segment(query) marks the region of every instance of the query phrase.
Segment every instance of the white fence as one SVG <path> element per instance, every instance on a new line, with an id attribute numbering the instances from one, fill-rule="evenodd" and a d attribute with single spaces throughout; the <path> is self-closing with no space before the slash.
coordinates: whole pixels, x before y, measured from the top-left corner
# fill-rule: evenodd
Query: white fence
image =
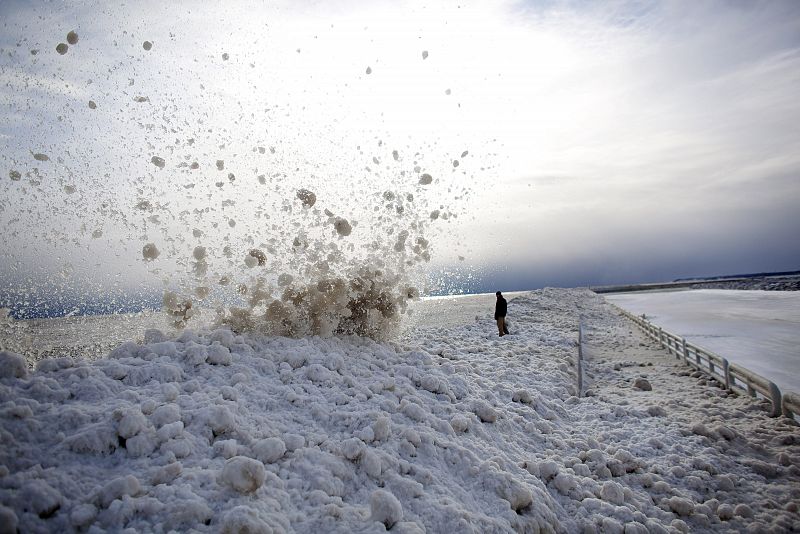
<path id="1" fill-rule="evenodd" d="M 651 323 L 643 317 L 636 316 L 613 304 L 612 305 L 641 328 L 648 336 L 657 341 L 669 352 L 689 365 L 709 375 L 722 384 L 729 390 L 739 394 L 765 398 L 771 403 L 770 416 L 775 417 L 783 414 L 791 419 L 796 414 L 800 415 L 800 394 L 789 392 L 782 395 L 777 385 L 765 378 L 710 351 L 686 341 L 684 338 L 669 332 Z"/>

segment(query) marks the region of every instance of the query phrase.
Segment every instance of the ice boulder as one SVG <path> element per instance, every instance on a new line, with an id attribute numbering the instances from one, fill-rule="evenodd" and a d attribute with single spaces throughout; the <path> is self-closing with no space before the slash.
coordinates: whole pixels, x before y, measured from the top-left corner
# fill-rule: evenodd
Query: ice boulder
<path id="1" fill-rule="evenodd" d="M 390 431 L 390 419 L 385 416 L 379 416 L 375 421 L 372 426 L 374 440 L 379 441 L 385 441 L 389 437 Z"/>
<path id="2" fill-rule="evenodd" d="M 151 416 L 151 421 L 157 428 L 165 425 L 179 421 L 181 417 L 179 407 L 174 404 L 166 404 L 161 406 L 160 406 L 155 410 Z"/>
<path id="3" fill-rule="evenodd" d="M 216 342 L 207 348 L 207 359 L 208 363 L 216 365 L 230 365 L 232 361 L 232 357 L 229 349 L 226 347 Z"/>
<path id="4" fill-rule="evenodd" d="M 259 489 L 264 482 L 266 477 L 266 472 L 263 463 L 257 460 L 243 456 L 236 456 L 227 460 L 220 474 L 218 481 L 222 484 L 226 485 L 241 493 L 252 493 Z"/>
<path id="5" fill-rule="evenodd" d="M 455 432 L 462 433 L 468 430 L 470 425 L 469 420 L 466 416 L 459 414 L 455 414 L 450 421 L 451 426 Z"/>
<path id="6" fill-rule="evenodd" d="M 254 453 L 256 458 L 265 464 L 269 463 L 273 463 L 283 457 L 287 449 L 284 441 L 276 437 L 272 437 L 257 441 L 252 447 Z"/>
<path id="7" fill-rule="evenodd" d="M 389 529 L 402 518 L 402 506 L 395 496 L 384 490 L 379 489 L 373 492 L 370 498 L 371 520 L 381 522 Z"/>
<path id="8" fill-rule="evenodd" d="M 225 406 L 213 406 L 206 411 L 205 416 L 208 425 L 211 429 L 214 435 L 217 436 L 235 430 L 235 418 L 231 411 Z"/>
<path id="9" fill-rule="evenodd" d="M 132 409 L 124 414 L 119 421 L 117 428 L 117 432 L 121 438 L 126 439 L 133 437 L 147 427 L 147 420 L 140 410 L 136 409 Z"/>
<path id="10" fill-rule="evenodd" d="M 26 378 L 28 374 L 27 365 L 23 356 L 9 351 L 0 351 L 0 378 Z"/>
<path id="11" fill-rule="evenodd" d="M 103 487 L 98 496 L 101 505 L 106 509 L 115 499 L 120 499 L 124 496 L 134 496 L 140 492 L 140 484 L 137 478 L 131 474 L 126 476 L 117 478 L 108 483 Z"/>
<path id="12" fill-rule="evenodd" d="M 484 422 L 492 423 L 496 421 L 498 416 L 497 412 L 487 401 L 483 400 L 476 400 L 473 404 L 472 408 L 474 413 Z"/>
<path id="13" fill-rule="evenodd" d="M 51 517 L 62 506 L 62 495 L 43 480 L 36 479 L 25 483 L 21 490 L 21 498 L 27 508 L 31 510 L 43 518 Z"/>
<path id="14" fill-rule="evenodd" d="M 533 500 L 533 496 L 530 490 L 525 484 L 510 476 L 504 476 L 501 480 L 496 489 L 499 496 L 503 499 L 509 502 L 511 509 L 517 512 L 530 505 Z"/>
<path id="15" fill-rule="evenodd" d="M 677 496 L 673 496 L 667 500 L 667 504 L 672 511 L 681 516 L 690 516 L 694 511 L 694 504 L 691 500 Z"/>
<path id="16" fill-rule="evenodd" d="M 648 380 L 644 378 L 636 378 L 633 384 L 634 388 L 644 391 L 652 391 L 652 386 Z"/>
<path id="17" fill-rule="evenodd" d="M 605 501 L 620 506 L 624 504 L 624 491 L 621 485 L 612 481 L 606 481 L 602 486 L 600 492 L 600 497 Z"/>
<path id="18" fill-rule="evenodd" d="M 17 529 L 18 519 L 14 511 L 6 506 L 0 505 L 0 534 L 17 534 Z"/>
<path id="19" fill-rule="evenodd" d="M 274 531 L 272 527 L 260 518 L 257 511 L 247 506 L 237 506 L 226 512 L 223 516 L 220 527 L 221 534 L 272 534 Z"/>
<path id="20" fill-rule="evenodd" d="M 98 512 L 97 507 L 92 504 L 88 503 L 86 504 L 81 504 L 73 508 L 70 514 L 70 524 L 77 529 L 84 528 L 93 522 Z M 0 532 L 4 532 L 1 529 Z"/>
<path id="21" fill-rule="evenodd" d="M 355 437 L 347 439 L 343 442 L 341 447 L 342 453 L 348 460 L 357 460 L 366 449 L 366 444 L 360 439 Z"/>
<path id="22" fill-rule="evenodd" d="M 126 440 L 125 444 L 125 448 L 130 456 L 135 457 L 141 457 L 150 455 L 156 447 L 157 442 L 155 433 L 151 430 L 145 432 L 139 433 Z"/>

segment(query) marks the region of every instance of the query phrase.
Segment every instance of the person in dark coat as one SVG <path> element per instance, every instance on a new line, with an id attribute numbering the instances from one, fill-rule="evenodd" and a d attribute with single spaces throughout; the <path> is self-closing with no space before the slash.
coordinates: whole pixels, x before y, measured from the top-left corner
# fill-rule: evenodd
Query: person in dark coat
<path id="1" fill-rule="evenodd" d="M 509 332 L 505 324 L 505 318 L 507 314 L 507 302 L 499 290 L 496 293 L 497 298 L 494 317 L 497 322 L 498 329 L 500 337 L 510 333 Z"/>

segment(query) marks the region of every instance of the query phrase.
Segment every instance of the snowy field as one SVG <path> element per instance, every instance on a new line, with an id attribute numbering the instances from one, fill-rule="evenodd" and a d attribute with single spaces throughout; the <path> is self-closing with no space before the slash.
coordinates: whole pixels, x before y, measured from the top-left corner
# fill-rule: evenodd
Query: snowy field
<path id="1" fill-rule="evenodd" d="M 354 336 L 291 338 L 234 333 L 226 329 L 191 329 L 172 337 L 151 329 L 141 344 L 125 343 L 105 357 L 94 361 L 66 358 L 44 360 L 30 373 L 22 357 L 3 352 L 0 383 L 0 532 L 86 532 L 191 530 L 201 532 L 506 532 L 791 532 L 800 521 L 800 431 L 786 418 L 771 419 L 757 402 L 730 395 L 666 355 L 590 291 L 547 289 L 509 300 L 510 336 L 499 338 L 483 296 L 463 297 L 438 308 L 395 341 L 382 343 Z M 577 317 L 586 321 L 586 397 L 576 396 Z"/>
<path id="2" fill-rule="evenodd" d="M 775 382 L 782 391 L 800 392 L 800 291 L 762 291 L 703 289 L 697 290 L 634 293 L 606 295 L 608 300 L 637 315 L 644 313 L 653 323 L 702 347 L 706 348 Z"/>

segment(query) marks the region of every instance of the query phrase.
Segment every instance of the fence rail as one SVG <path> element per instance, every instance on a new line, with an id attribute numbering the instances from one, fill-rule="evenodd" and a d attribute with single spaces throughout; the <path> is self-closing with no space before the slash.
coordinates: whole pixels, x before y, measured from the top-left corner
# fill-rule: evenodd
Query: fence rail
<path id="1" fill-rule="evenodd" d="M 708 350 L 688 342 L 682 337 L 662 329 L 641 316 L 636 316 L 614 304 L 611 304 L 632 321 L 650 337 L 661 344 L 668 352 L 689 365 L 709 375 L 724 386 L 728 390 L 755 398 L 759 396 L 771 402 L 770 416 L 776 417 L 782 414 L 790 418 L 800 414 L 800 395 L 790 391 L 782 395 L 777 385 L 767 379 Z"/>

